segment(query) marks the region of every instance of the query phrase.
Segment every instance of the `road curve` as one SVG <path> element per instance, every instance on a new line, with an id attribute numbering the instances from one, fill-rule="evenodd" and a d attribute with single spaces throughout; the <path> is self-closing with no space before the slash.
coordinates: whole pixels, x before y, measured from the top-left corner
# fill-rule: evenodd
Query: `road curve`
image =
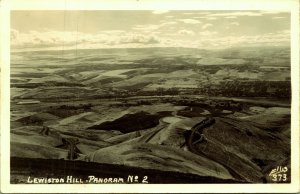
<path id="1" fill-rule="evenodd" d="M 215 123 L 215 119 L 211 117 L 206 117 L 204 120 L 198 123 L 190 129 L 192 131 L 187 140 L 187 146 L 190 151 L 195 154 L 199 155 L 203 155 L 212 160 L 216 162 L 215 159 L 210 157 L 206 154 L 200 150 L 195 147 L 195 145 L 202 142 L 206 140 L 204 136 L 203 131 L 204 129 L 211 126 Z M 229 166 L 230 165 L 223 163 L 219 163 L 222 164 L 237 180 L 242 181 L 245 179 L 241 177 L 239 173 L 235 171 L 233 167 Z"/>

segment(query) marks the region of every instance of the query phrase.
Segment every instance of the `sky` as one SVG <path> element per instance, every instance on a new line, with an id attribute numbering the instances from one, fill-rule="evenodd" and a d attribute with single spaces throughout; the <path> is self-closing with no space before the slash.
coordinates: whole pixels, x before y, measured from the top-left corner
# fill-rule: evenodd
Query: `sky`
<path id="1" fill-rule="evenodd" d="M 11 11 L 11 49 L 18 49 L 30 48 L 41 49 L 54 48 L 52 49 L 117 48 L 156 47 L 185 47 L 211 49 L 244 46 L 288 46 L 290 43 L 290 14 L 286 12 L 264 11 L 208 11 L 194 10 L 182 11 L 174 10 L 170 11 L 166 10 L 142 10 L 135 11 L 127 10 L 71 11 Z"/>

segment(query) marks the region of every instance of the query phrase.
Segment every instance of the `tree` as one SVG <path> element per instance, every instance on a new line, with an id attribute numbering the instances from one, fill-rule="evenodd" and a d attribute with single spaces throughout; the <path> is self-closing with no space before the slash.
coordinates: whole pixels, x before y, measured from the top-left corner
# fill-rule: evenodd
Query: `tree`
<path id="1" fill-rule="evenodd" d="M 158 94 L 158 95 L 162 96 L 165 90 L 164 88 L 160 87 L 159 86 L 156 90 L 156 91 Z"/>
<path id="2" fill-rule="evenodd" d="M 179 89 L 175 87 L 170 88 L 168 89 L 168 93 L 171 95 L 178 95 L 179 93 Z"/>

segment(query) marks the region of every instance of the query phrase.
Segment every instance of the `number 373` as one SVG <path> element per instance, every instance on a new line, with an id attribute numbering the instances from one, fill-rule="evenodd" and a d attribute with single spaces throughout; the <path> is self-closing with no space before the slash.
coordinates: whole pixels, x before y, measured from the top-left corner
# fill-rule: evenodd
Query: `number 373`
<path id="1" fill-rule="evenodd" d="M 276 182 L 281 181 L 287 181 L 287 174 L 275 174 L 273 175 L 272 176 L 272 181 Z"/>

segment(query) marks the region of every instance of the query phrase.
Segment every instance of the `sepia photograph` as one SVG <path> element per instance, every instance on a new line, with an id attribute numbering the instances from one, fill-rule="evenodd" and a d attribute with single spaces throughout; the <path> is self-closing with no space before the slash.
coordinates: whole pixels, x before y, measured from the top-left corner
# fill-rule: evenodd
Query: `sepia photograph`
<path id="1" fill-rule="evenodd" d="M 291 11 L 282 10 L 174 10 L 33 10 L 10 10 L 10 51 L 9 96 L 10 100 L 9 143 L 9 185 L 40 184 L 117 184 L 149 185 L 176 184 L 240 184 L 287 185 L 296 180 L 292 174 L 300 169 L 292 167 L 292 130 L 298 130 L 300 126 L 292 127 L 292 95 L 294 88 L 292 83 L 291 32 Z"/>

